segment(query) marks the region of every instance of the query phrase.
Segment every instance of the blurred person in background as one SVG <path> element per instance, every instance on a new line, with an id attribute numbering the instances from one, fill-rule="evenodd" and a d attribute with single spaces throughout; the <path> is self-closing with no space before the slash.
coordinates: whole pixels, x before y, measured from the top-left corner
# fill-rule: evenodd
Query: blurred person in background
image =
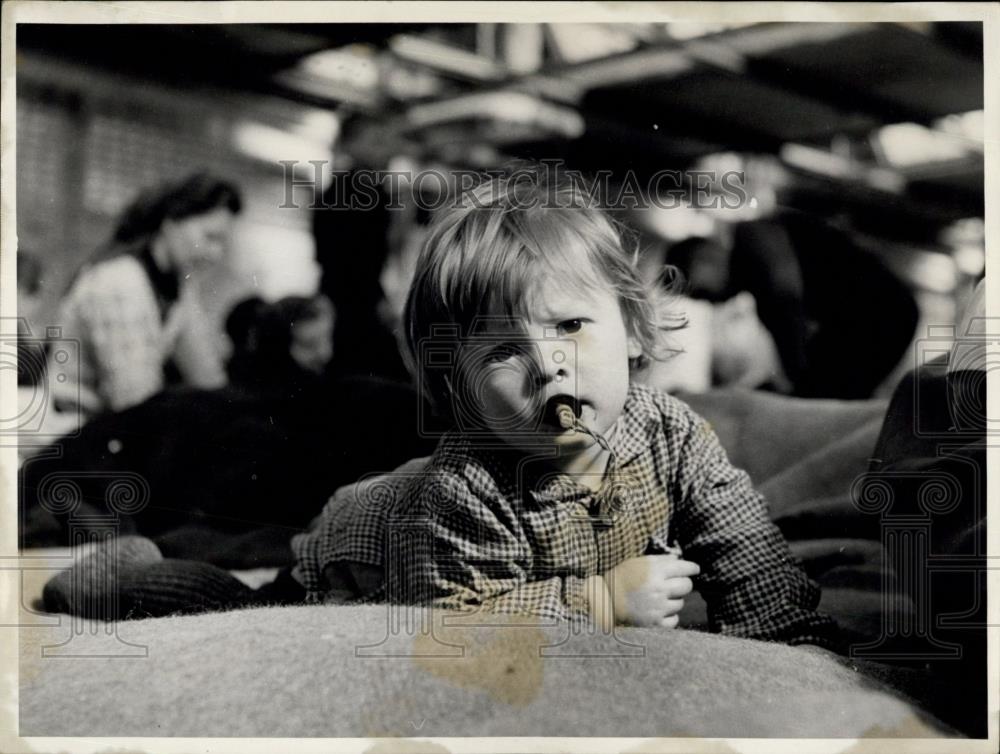
<path id="1" fill-rule="evenodd" d="M 651 205 L 647 202 L 621 214 L 620 219 L 634 240 L 644 278 L 651 284 L 661 281 L 673 290 L 677 308 L 686 321 L 686 326 L 671 335 L 678 352 L 674 358 L 649 365 L 643 378 L 645 383 L 668 392 L 704 393 L 714 387 L 740 387 L 786 393 L 791 391 L 772 334 L 759 319 L 754 296 L 746 291 L 734 292 L 728 291 L 729 251 L 712 237 L 719 233 L 716 220 L 686 204 L 666 210 Z"/>
<path id="2" fill-rule="evenodd" d="M 270 304 L 257 297 L 246 299 L 235 305 L 226 319 L 226 331 L 232 343 L 233 350 L 226 367 L 230 385 L 235 389 L 262 395 L 283 395 L 290 398 L 318 387 L 329 366 L 333 356 L 334 307 L 326 296 L 321 294 L 313 297 L 290 296 Z"/>
<path id="3" fill-rule="evenodd" d="M 339 315 L 323 293 L 311 297 L 287 297 L 271 303 L 253 297 L 235 305 L 226 320 L 226 329 L 234 348 L 227 365 L 230 388 L 242 397 L 253 397 L 262 407 L 257 413 L 267 416 L 270 423 L 282 426 L 295 443 L 302 444 L 295 464 L 307 467 L 302 455 L 319 452 L 328 456 L 324 461 L 312 464 L 314 477 L 319 469 L 330 477 L 325 492 L 353 480 L 358 471 L 391 468 L 394 463 L 432 452 L 435 438 L 420 435 L 420 411 L 424 411 L 424 425 L 434 423 L 413 386 L 384 377 L 344 373 L 337 365 L 339 355 L 334 348 L 332 334 Z M 330 437 L 342 426 L 351 432 L 349 441 L 340 442 Z"/>
<path id="4" fill-rule="evenodd" d="M 898 365 L 914 335 L 919 313 L 914 295 L 896 275 L 853 239 L 849 233 L 818 217 L 779 207 L 777 195 L 786 179 L 779 165 L 767 158 L 726 154 L 709 158 L 695 166 L 718 177 L 736 170 L 745 173 L 748 200 L 735 207 L 701 212 L 712 218 L 711 230 L 684 238 L 661 238 L 658 244 L 647 239 L 657 234 L 657 209 L 647 206 L 633 211 L 626 221 L 647 238 L 642 252 L 650 258 L 645 269 L 660 270 L 665 263 L 679 269 L 686 282 L 685 291 L 695 327 L 686 337 L 691 340 L 701 324 L 708 351 L 705 385 L 749 387 L 811 398 L 868 399 Z M 685 364 L 680 358 L 677 365 L 666 365 L 658 386 L 668 390 L 676 377 L 668 371 Z M 685 379 L 680 387 L 692 389 L 691 379 Z"/>
<path id="5" fill-rule="evenodd" d="M 380 473 L 432 451 L 437 438 L 419 435 L 418 404 L 413 388 L 384 379 L 337 375 L 331 337 L 336 313 L 326 296 L 290 296 L 273 302 L 254 297 L 234 305 L 225 322 L 233 348 L 226 366 L 230 384 L 211 390 L 172 386 L 133 407 L 95 417 L 76 435 L 58 439 L 59 453 L 32 459 L 25 467 L 22 489 L 24 543 L 33 546 L 68 545 L 68 517 L 50 514 L 45 480 L 65 470 L 85 468 L 99 473 L 79 480 L 88 512 L 107 514 L 101 506 L 120 470 L 141 475 L 149 485 L 150 503 L 130 516 L 121 516 L 122 533 L 140 533 L 154 540 L 165 555 L 215 563 L 227 567 L 279 566 L 291 562 L 290 537 L 318 514 L 334 490 L 369 473 Z"/>
<path id="6" fill-rule="evenodd" d="M 242 206 L 240 193 L 233 185 L 208 175 L 199 174 L 143 192 L 121 215 L 110 241 L 96 251 L 74 276 L 60 304 L 57 320 L 64 337 L 79 342 L 79 364 L 59 369 L 60 374 L 73 373 L 79 379 L 51 379 L 51 396 L 57 410 L 69 410 L 82 419 L 136 405 L 175 382 L 203 388 L 220 387 L 225 381 L 221 355 L 198 304 L 191 277 L 221 260 L 227 251 L 232 225 Z"/>
<path id="7" fill-rule="evenodd" d="M 380 278 L 393 249 L 390 229 L 399 197 L 390 195 L 390 186 L 379 181 L 374 171 L 387 169 L 394 154 L 392 140 L 377 121 L 351 114 L 343 118 L 337 143 L 338 165 L 322 195 L 322 208 L 313 212 L 313 226 L 318 262 L 322 270 L 320 289 L 332 302 L 337 312 L 334 339 L 338 371 L 343 374 L 377 377 L 408 383 L 411 379 L 401 356 L 397 338 L 385 318 L 386 296 Z"/>
<path id="8" fill-rule="evenodd" d="M 757 386 L 803 397 L 851 399 L 869 398 L 900 361 L 913 338 L 919 314 L 913 293 L 887 268 L 860 247 L 848 235 L 817 218 L 788 211 L 776 217 L 734 224 L 726 240 L 690 239 L 670 248 L 666 258 L 686 275 L 690 297 L 713 303 L 721 327 L 733 328 L 735 324 L 759 336 L 762 327 L 770 337 L 727 338 L 733 358 L 716 365 L 716 375 L 726 383 L 739 382 L 745 375 L 761 381 Z M 774 369 L 755 369 L 752 364 L 774 362 Z M 756 344 L 741 358 L 740 344 Z"/>

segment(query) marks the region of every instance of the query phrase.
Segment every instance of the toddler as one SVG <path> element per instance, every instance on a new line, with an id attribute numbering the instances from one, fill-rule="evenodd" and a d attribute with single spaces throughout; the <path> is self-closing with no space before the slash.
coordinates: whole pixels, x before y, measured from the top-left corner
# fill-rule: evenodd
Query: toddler
<path id="1" fill-rule="evenodd" d="M 834 621 L 815 611 L 820 591 L 797 566 L 747 474 L 731 466 L 710 427 L 681 401 L 636 383 L 646 362 L 665 356 L 664 333 L 672 327 L 656 288 L 644 284 L 612 223 L 573 183 L 548 185 L 541 178 L 519 174 L 519 180 L 493 179 L 434 221 L 419 260 L 406 308 L 406 339 L 422 388 L 452 423 L 428 462 L 409 466 L 396 482 L 397 500 L 390 506 L 366 504 L 364 484 L 332 500 L 315 530 L 292 540 L 298 561 L 294 574 L 313 598 L 360 593 L 397 602 L 531 614 L 548 618 L 589 617 L 599 623 L 673 627 L 694 578 L 707 604 L 711 629 L 733 635 L 797 643 L 836 644 Z"/>
<path id="2" fill-rule="evenodd" d="M 185 575 L 190 610 L 266 601 L 338 601 L 355 598 L 534 615 L 544 619 L 590 618 L 606 628 L 615 624 L 672 627 L 695 582 L 707 604 L 710 630 L 757 639 L 839 646 L 835 623 L 816 611 L 820 591 L 798 567 L 747 474 L 731 466 L 710 427 L 679 400 L 637 383 L 645 364 L 668 354 L 663 336 L 673 325 L 656 289 L 643 283 L 613 224 L 574 183 L 548 185 L 540 176 L 518 173 L 518 179 L 494 178 L 463 197 L 461 205 L 440 214 L 429 230 L 409 293 L 405 317 L 407 343 L 421 387 L 451 422 L 430 460 L 411 462 L 386 479 L 347 487 L 334 496 L 310 531 L 292 538 L 297 566 L 257 594 L 235 583 L 229 599 L 220 573 L 200 568 L 119 562 L 119 583 L 141 583 L 147 604 L 159 591 L 150 576 Z M 378 493 L 387 482 L 396 494 L 387 506 Z M 210 582 L 212 599 L 201 604 L 196 591 Z M 183 593 L 174 579 L 170 594 Z"/>

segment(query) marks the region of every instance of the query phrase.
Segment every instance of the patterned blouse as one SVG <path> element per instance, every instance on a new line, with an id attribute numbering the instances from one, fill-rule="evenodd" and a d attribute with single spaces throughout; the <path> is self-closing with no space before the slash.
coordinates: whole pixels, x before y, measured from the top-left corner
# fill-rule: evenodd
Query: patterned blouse
<path id="1" fill-rule="evenodd" d="M 746 473 L 733 467 L 707 422 L 676 398 L 644 386 L 632 385 L 623 413 L 608 439 L 612 453 L 604 479 L 588 485 L 563 473 L 531 475 L 516 452 L 454 433 L 445 434 L 430 461 L 413 461 L 390 474 L 367 479 L 337 492 L 312 530 L 293 539 L 298 577 L 313 599 L 329 599 L 336 585 L 350 582 L 348 562 L 384 568 L 385 581 L 367 597 L 453 609 L 473 608 L 559 619 L 588 614 L 586 578 L 605 573 L 629 557 L 679 551 L 702 569 L 694 584 L 707 603 L 710 629 L 730 635 L 838 647 L 837 624 L 815 610 L 821 594 L 798 566 Z"/>
<path id="2" fill-rule="evenodd" d="M 51 395 L 65 410 L 71 408 L 87 416 L 110 410 L 121 410 L 140 403 L 164 388 L 164 364 L 171 359 L 188 384 L 208 388 L 220 387 L 226 380 L 212 333 L 189 285 L 180 295 L 179 300 L 166 306 L 161 305 L 149 274 L 139 257 L 123 255 L 96 264 L 82 272 L 60 305 L 58 316 L 59 337 L 74 346 L 69 351 L 74 354 L 69 363 L 49 363 Z"/>

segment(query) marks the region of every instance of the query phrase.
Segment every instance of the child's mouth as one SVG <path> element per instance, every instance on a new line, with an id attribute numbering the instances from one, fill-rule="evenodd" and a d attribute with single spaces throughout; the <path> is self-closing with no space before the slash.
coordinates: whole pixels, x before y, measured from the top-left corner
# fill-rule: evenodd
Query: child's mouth
<path id="1" fill-rule="evenodd" d="M 544 419 L 545 423 L 553 427 L 565 430 L 573 428 L 578 421 L 582 411 L 582 402 L 567 394 L 552 396 L 545 404 Z"/>

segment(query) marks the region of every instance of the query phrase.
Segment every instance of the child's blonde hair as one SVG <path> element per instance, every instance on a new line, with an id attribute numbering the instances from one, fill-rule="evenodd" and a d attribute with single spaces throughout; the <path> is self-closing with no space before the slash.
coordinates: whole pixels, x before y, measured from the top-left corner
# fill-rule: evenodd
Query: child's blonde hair
<path id="1" fill-rule="evenodd" d="M 418 260 L 405 309 L 405 332 L 409 356 L 426 395 L 441 409 L 448 410 L 451 388 L 443 371 L 423 362 L 421 344 L 433 344 L 438 354 L 441 346 L 469 336 L 474 322 L 483 318 L 525 317 L 542 273 L 553 275 L 580 291 L 613 289 L 618 296 L 628 334 L 639 342 L 643 354 L 629 365 L 633 371 L 641 369 L 652 359 L 662 360 L 675 351 L 665 343 L 663 332 L 685 326 L 682 320 L 668 312 L 668 291 L 661 281 L 644 282 L 637 268 L 638 248 L 631 254 L 625 251 L 619 226 L 596 205 L 592 194 L 580 180 L 550 180 L 541 169 L 521 169 L 507 177 L 493 177 L 459 197 L 459 205 L 439 213 L 431 224 Z M 581 251 L 589 264 L 580 264 Z"/>

